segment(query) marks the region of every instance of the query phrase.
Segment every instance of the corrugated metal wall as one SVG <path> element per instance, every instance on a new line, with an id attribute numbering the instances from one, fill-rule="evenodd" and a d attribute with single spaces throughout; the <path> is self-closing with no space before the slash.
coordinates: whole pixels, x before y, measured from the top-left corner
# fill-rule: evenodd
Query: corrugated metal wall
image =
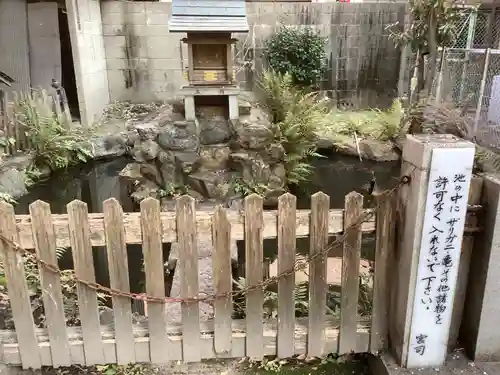
<path id="1" fill-rule="evenodd" d="M 27 5 L 25 0 L 0 0 L 0 69 L 14 78 L 16 82 L 11 89 L 19 91 L 28 89 L 30 85 L 30 73 L 29 62 L 28 39 L 27 12 Z"/>
<path id="2" fill-rule="evenodd" d="M 49 91 L 51 90 L 51 83 L 52 79 L 56 79 L 61 83 L 61 50 L 59 33 L 58 6 L 57 2 L 41 2 L 28 4 L 29 55 L 30 59 L 31 75 L 31 87 L 40 87 Z"/>

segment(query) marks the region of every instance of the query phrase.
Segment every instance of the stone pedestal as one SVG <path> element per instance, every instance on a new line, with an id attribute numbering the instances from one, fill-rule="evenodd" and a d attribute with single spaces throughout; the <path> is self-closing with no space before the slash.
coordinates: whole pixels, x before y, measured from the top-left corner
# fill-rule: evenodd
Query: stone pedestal
<path id="1" fill-rule="evenodd" d="M 180 91 L 180 95 L 184 95 L 185 116 L 186 120 L 195 120 L 195 96 L 228 96 L 229 112 L 229 120 L 235 120 L 239 118 L 238 95 L 240 90 L 235 86 L 183 86 Z"/>
<path id="2" fill-rule="evenodd" d="M 444 363 L 448 348 L 448 340 L 458 273 L 462 241 L 475 148 L 473 144 L 450 135 L 417 135 L 408 137 L 404 146 L 402 174 L 411 176 L 411 182 L 400 189 L 398 213 L 399 235 L 395 264 L 394 287 L 388 319 L 390 340 L 392 348 L 400 365 L 404 367 L 438 367 Z"/>

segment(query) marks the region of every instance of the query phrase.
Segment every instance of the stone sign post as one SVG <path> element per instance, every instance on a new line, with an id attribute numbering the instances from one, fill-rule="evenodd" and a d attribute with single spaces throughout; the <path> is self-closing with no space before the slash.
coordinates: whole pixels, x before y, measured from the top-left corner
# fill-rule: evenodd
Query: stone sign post
<path id="1" fill-rule="evenodd" d="M 475 149 L 473 144 L 450 135 L 420 135 L 408 136 L 403 152 L 403 174 L 411 176 L 411 183 L 402 189 L 400 197 L 400 229 L 397 286 L 393 302 L 395 314 L 390 331 L 391 341 L 400 363 L 403 367 L 438 367 L 444 363 L 448 349 L 448 340 L 458 273 L 461 249 Z"/>

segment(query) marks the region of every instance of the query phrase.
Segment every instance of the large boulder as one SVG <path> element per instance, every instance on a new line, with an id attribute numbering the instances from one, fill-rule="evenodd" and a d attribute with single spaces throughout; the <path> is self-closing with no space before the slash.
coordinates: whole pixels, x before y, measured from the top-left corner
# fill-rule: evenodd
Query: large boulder
<path id="1" fill-rule="evenodd" d="M 384 141 L 366 138 L 367 139 L 359 139 L 359 150 L 354 137 L 350 138 L 347 138 L 340 143 L 338 141 L 334 142 L 332 140 L 323 137 L 318 139 L 317 144 L 318 148 L 325 149 L 334 149 L 340 153 L 353 156 L 359 156 L 363 159 L 378 161 L 394 161 L 399 160 L 400 156 L 395 147 L 394 143 L 390 141 Z"/>
<path id="2" fill-rule="evenodd" d="M 231 127 L 228 120 L 222 116 L 216 116 L 209 119 L 199 119 L 200 131 L 200 140 L 201 144 L 205 145 L 209 145 L 228 142 L 232 134 Z"/>
<path id="3" fill-rule="evenodd" d="M 219 144 L 215 145 L 205 145 L 201 146 L 199 151 L 200 161 L 202 167 L 208 170 L 216 170 L 227 169 L 229 166 L 229 160 L 231 152 L 231 148 L 226 144 Z"/>
<path id="4" fill-rule="evenodd" d="M 160 146 L 165 150 L 180 151 L 197 151 L 199 144 L 199 139 L 196 122 L 194 121 L 177 121 L 161 128 L 157 141 Z"/>

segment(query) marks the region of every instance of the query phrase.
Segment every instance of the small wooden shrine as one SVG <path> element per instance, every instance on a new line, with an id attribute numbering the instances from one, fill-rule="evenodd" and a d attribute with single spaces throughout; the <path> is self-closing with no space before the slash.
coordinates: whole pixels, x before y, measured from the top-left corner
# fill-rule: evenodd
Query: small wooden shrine
<path id="1" fill-rule="evenodd" d="M 187 33 L 187 37 L 181 39 L 188 46 L 188 65 L 185 74 L 188 84 L 180 88 L 180 94 L 184 96 L 186 120 L 195 120 L 195 106 L 197 101 L 225 102 L 228 107 L 229 119 L 238 119 L 238 102 L 237 98 L 239 91 L 233 70 L 232 48 L 237 39 L 232 38 L 232 33 L 248 32 L 248 25 L 244 0 L 228 0 L 224 1 L 202 0 L 172 0 L 172 17 L 169 23 L 169 32 Z"/>

